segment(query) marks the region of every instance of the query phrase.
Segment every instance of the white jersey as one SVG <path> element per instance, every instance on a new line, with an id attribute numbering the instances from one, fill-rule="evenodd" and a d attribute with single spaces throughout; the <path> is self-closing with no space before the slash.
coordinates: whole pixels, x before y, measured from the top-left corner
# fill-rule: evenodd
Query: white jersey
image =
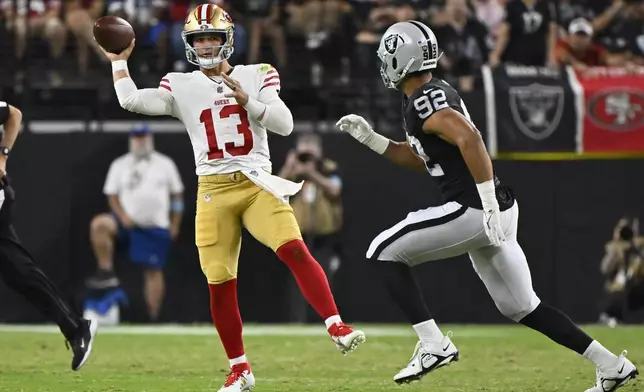
<path id="1" fill-rule="evenodd" d="M 224 97 L 231 92 L 221 77 L 209 77 L 199 70 L 190 73 L 168 73 L 161 81 L 159 88 L 169 90 L 173 96 L 172 115 L 182 121 L 190 137 L 194 152 L 197 175 L 222 174 L 251 169 L 262 169 L 272 171 L 266 128 L 253 118 L 249 116 L 244 108 L 238 104 L 234 98 Z M 278 98 L 280 86 L 279 74 L 275 68 L 267 64 L 256 64 L 252 65 L 236 65 L 228 75 L 239 82 L 242 88 L 251 98 L 266 103 Z"/>
<path id="2" fill-rule="evenodd" d="M 138 227 L 170 228 L 170 217 L 171 195 L 183 193 L 184 187 L 177 167 L 170 157 L 155 151 L 146 159 L 140 159 L 129 153 L 122 156 L 113 161 L 109 169 L 104 186 L 104 194 L 118 196 L 121 205 L 125 212 L 134 222 Z"/>

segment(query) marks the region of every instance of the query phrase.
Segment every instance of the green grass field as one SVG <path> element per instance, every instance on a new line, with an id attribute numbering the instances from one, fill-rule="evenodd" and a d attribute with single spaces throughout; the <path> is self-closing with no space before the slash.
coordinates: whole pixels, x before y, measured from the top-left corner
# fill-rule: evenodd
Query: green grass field
<path id="1" fill-rule="evenodd" d="M 340 354 L 326 335 L 323 327 L 249 326 L 246 332 L 246 349 L 257 380 L 255 391 L 320 391 L 439 391 L 443 392 L 466 391 L 504 392 L 515 391 L 583 391 L 594 383 L 594 367 L 583 358 L 552 343 L 531 330 L 518 326 L 449 326 L 442 329 L 453 331 L 453 340 L 461 352 L 461 362 L 428 375 L 421 382 L 399 387 L 391 381 L 392 376 L 407 363 L 416 341 L 410 327 L 366 325 L 367 342 L 356 351 L 345 357 Z M 25 332 L 16 327 L 0 327 L 0 391 L 112 392 L 193 391 L 217 391 L 223 382 L 227 371 L 227 361 L 216 335 L 211 327 L 169 327 L 165 329 L 135 328 L 103 329 L 99 331 L 92 358 L 79 373 L 69 370 L 71 355 L 65 349 L 62 336 L 50 328 L 32 328 Z M 644 327 L 621 327 L 614 330 L 590 326 L 587 330 L 612 351 L 629 350 L 629 359 L 644 368 Z M 640 379 L 619 391 L 644 391 L 644 383 Z"/>

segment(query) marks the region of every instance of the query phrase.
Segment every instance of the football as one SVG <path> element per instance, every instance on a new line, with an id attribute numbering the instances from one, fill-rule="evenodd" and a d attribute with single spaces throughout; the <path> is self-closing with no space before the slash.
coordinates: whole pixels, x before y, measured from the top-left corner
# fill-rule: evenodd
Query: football
<path id="1" fill-rule="evenodd" d="M 111 53 L 118 54 L 128 47 L 135 36 L 134 30 L 130 24 L 125 20 L 119 17 L 113 16 L 106 16 L 97 20 L 93 27 L 93 32 L 96 42 L 107 51 Z"/>

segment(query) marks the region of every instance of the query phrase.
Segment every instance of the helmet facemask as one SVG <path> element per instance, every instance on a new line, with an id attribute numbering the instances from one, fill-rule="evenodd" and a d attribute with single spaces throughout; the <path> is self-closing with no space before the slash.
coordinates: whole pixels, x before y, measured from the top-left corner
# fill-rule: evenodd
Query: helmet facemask
<path id="1" fill-rule="evenodd" d="M 415 57 L 410 58 L 404 68 L 398 72 L 396 70 L 399 64 L 396 57 L 387 53 L 385 54 L 378 52 L 378 56 L 381 62 L 380 72 L 384 85 L 388 88 L 398 89 L 398 87 L 409 71 L 415 60 Z"/>
<path id="2" fill-rule="evenodd" d="M 230 27 L 224 30 L 216 29 L 210 29 L 203 25 L 202 30 L 187 32 L 182 32 L 182 38 L 184 42 L 186 50 L 186 58 L 190 63 L 206 69 L 212 69 L 224 61 L 230 58 L 234 51 L 233 43 L 234 27 Z M 216 35 L 221 36 L 223 41 L 221 45 L 207 46 L 196 48 L 194 46 L 194 40 L 198 37 L 203 35 Z M 208 54 L 199 56 L 199 52 L 211 52 Z"/>

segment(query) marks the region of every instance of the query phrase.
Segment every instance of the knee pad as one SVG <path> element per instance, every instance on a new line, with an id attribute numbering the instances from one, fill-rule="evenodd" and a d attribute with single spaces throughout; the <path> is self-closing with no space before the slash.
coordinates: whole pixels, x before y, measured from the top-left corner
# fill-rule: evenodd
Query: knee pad
<path id="1" fill-rule="evenodd" d="M 202 270 L 207 279 L 209 284 L 219 284 L 224 283 L 231 280 L 236 279 L 237 276 L 236 271 L 232 271 L 223 264 L 216 263 L 212 263 L 206 266 L 202 266 Z"/>
<path id="2" fill-rule="evenodd" d="M 533 295 L 525 299 L 512 298 L 499 301 L 495 300 L 495 304 L 500 312 L 506 317 L 516 322 L 518 322 L 534 311 L 541 302 L 537 295 L 533 293 Z"/>

